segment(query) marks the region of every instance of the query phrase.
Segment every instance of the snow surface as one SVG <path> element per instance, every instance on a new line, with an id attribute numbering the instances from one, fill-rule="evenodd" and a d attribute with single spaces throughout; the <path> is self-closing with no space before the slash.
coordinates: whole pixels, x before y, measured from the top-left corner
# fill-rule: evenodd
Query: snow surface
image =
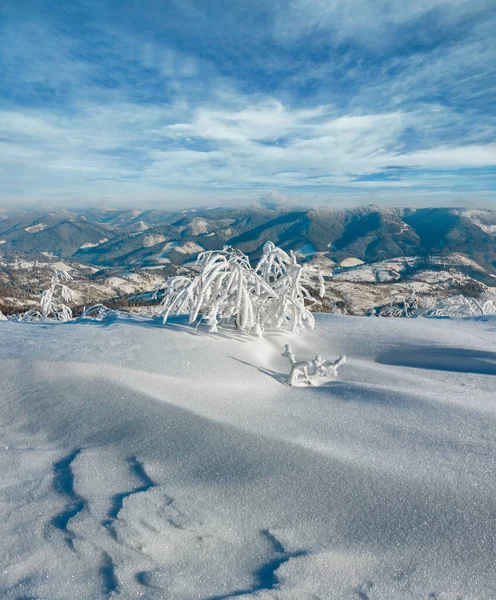
<path id="1" fill-rule="evenodd" d="M 44 230 L 48 227 L 45 223 L 40 223 L 33 226 L 27 227 L 25 229 L 26 232 L 31 233 L 35 233 L 40 232 Z"/>
<path id="2" fill-rule="evenodd" d="M 349 257 L 341 261 L 340 264 L 341 267 L 351 267 L 358 266 L 364 264 L 364 262 L 359 259 L 353 257 Z"/>
<path id="3" fill-rule="evenodd" d="M 496 597 L 495 545 L 496 537 L 496 320 L 386 319 L 317 315 L 316 330 L 299 335 L 277 333 L 260 340 L 228 332 L 213 335 L 187 325 L 181 317 L 165 327 L 150 318 L 39 324 L 0 322 L 1 477 L 0 484 L 0 598 L 97 599 L 103 598 L 309 600 L 491 599 Z M 299 361 L 320 354 L 329 360 L 348 355 L 339 380 L 318 388 L 291 388 L 283 383 L 289 367 L 280 353 L 288 342 Z"/>
<path id="4" fill-rule="evenodd" d="M 38 267 L 42 267 L 64 271 L 70 271 L 75 269 L 62 261 L 50 262 L 29 261 L 23 260 L 16 260 L 8 263 L 1 261 L 2 266 L 12 266 L 18 269 L 24 269 L 28 270 L 32 269 L 36 266 Z M 90 268 L 83 265 L 79 265 L 80 267 L 85 268 Z"/>
<path id="5" fill-rule="evenodd" d="M 104 239 L 98 241 L 97 243 L 93 243 L 89 242 L 85 243 L 81 246 L 80 245 L 80 249 L 86 249 L 96 247 L 108 241 L 108 239 L 106 238 L 102 238 Z"/>

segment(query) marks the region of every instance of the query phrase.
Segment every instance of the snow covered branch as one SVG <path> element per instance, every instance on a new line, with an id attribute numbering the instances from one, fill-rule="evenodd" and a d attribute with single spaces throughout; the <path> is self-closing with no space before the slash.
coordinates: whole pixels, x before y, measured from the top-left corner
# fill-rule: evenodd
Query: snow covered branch
<path id="1" fill-rule="evenodd" d="M 289 360 L 291 368 L 288 378 L 288 383 L 290 386 L 309 385 L 319 385 L 328 380 L 337 378 L 339 367 L 346 363 L 346 356 L 342 355 L 336 361 L 327 361 L 317 354 L 313 360 L 297 362 L 290 345 L 285 345 L 285 351 L 281 354 Z"/>

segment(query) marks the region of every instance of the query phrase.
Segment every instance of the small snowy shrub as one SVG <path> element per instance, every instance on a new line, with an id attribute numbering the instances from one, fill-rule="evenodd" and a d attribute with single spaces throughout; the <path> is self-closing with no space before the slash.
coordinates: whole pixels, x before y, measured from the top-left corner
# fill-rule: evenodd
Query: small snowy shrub
<path id="1" fill-rule="evenodd" d="M 424 310 L 418 311 L 418 316 L 434 317 L 437 316 L 449 316 L 453 317 L 464 316 L 480 316 L 496 314 L 496 295 L 487 293 L 482 295 L 478 298 L 468 297 L 461 295 L 451 297 L 436 301 L 432 306 Z"/>
<path id="2" fill-rule="evenodd" d="M 311 384 L 311 381 L 309 377 L 309 370 L 312 369 L 312 361 L 303 361 L 297 362 L 294 353 L 289 345 L 285 345 L 285 350 L 282 354 L 282 356 L 287 357 L 291 366 L 291 370 L 288 377 L 288 384 L 291 386 L 295 386 L 301 383 Z"/>
<path id="3" fill-rule="evenodd" d="M 372 309 L 368 312 L 368 316 L 385 317 L 409 317 L 416 316 L 416 312 L 419 308 L 419 302 L 414 290 L 412 290 L 411 294 L 407 297 L 399 295 L 392 298 L 387 305 L 377 307 Z"/>
<path id="4" fill-rule="evenodd" d="M 280 328 L 288 324 L 294 332 L 306 324 L 313 329 L 315 320 L 307 303 L 316 303 L 309 290 L 313 283 L 312 279 L 318 279 L 320 296 L 324 295 L 324 285 L 322 277 L 317 269 L 299 265 L 294 256 L 268 242 L 264 245 L 262 257 L 255 268 L 251 266 L 248 257 L 241 252 L 228 246 L 221 251 L 209 251 L 200 254 L 197 261 L 199 274 L 192 278 L 181 276 L 169 279 L 163 287 L 164 293 L 161 303 L 163 322 L 172 314 L 188 314 L 190 324 L 202 318 L 207 322 L 210 331 L 215 332 L 219 323 L 233 322 L 239 329 L 249 331 L 260 335 L 268 327 Z"/>
<path id="5" fill-rule="evenodd" d="M 111 309 L 102 304 L 96 304 L 84 309 L 81 315 L 80 314 L 80 319 L 87 318 L 91 318 L 97 320 L 102 320 L 110 316 L 117 316 L 122 313 L 118 311 Z"/>
<path id="6" fill-rule="evenodd" d="M 35 322 L 40 321 L 42 315 L 39 311 L 32 309 L 25 312 L 14 315 L 13 320 L 21 322 Z"/>
<path id="7" fill-rule="evenodd" d="M 41 312 L 41 321 L 46 321 L 51 314 L 57 320 L 65 321 L 72 318 L 72 309 L 64 302 L 71 302 L 77 300 L 78 294 L 67 286 L 62 282 L 67 282 L 73 279 L 69 273 L 65 271 L 54 270 L 50 287 L 43 292 L 40 302 Z"/>
<path id="8" fill-rule="evenodd" d="M 469 317 L 496 314 L 496 295 L 488 293 L 483 294 L 477 298 L 460 295 L 439 299 L 432 299 L 424 298 L 421 306 L 413 291 L 409 297 L 397 296 L 390 301 L 389 304 L 369 310 L 368 316 L 393 317 L 435 317 L 439 316 L 456 317 Z"/>
<path id="9" fill-rule="evenodd" d="M 321 312 L 327 312 L 331 314 L 348 315 L 348 307 L 345 300 L 339 300 L 328 303 L 327 310 Z"/>
<path id="10" fill-rule="evenodd" d="M 320 355 L 315 356 L 313 360 L 297 362 L 290 345 L 285 345 L 285 350 L 281 355 L 289 359 L 291 370 L 288 376 L 288 384 L 291 386 L 297 386 L 303 384 L 312 385 L 316 386 L 328 380 L 337 378 L 339 367 L 346 363 L 346 356 L 342 355 L 335 361 L 324 361 Z"/>
<path id="11" fill-rule="evenodd" d="M 346 356 L 342 355 L 337 360 L 333 361 L 327 361 L 323 360 L 320 356 L 316 356 L 314 360 L 312 361 L 314 366 L 314 373 L 315 377 L 332 378 L 337 378 L 338 372 L 339 367 L 346 363 Z"/>

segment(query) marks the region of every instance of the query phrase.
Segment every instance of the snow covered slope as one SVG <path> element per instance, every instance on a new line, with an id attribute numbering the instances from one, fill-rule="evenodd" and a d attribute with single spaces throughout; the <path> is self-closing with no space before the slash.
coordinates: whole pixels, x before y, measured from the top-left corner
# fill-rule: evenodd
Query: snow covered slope
<path id="1" fill-rule="evenodd" d="M 372 319 L 317 314 L 317 328 L 300 336 L 278 333 L 261 340 L 228 334 L 208 335 L 190 328 L 180 319 L 165 327 L 150 319 L 58 324 L 0 323 L 0 464 L 0 597 L 7 599 L 33 598 L 54 600 L 107 598 L 309 600 L 487 599 L 496 597 L 495 547 L 496 533 L 496 320 Z M 279 355 L 289 341 L 299 360 L 321 354 L 329 360 L 346 353 L 349 362 L 340 370 L 340 380 L 319 388 L 289 388 L 282 381 L 289 364 Z"/>

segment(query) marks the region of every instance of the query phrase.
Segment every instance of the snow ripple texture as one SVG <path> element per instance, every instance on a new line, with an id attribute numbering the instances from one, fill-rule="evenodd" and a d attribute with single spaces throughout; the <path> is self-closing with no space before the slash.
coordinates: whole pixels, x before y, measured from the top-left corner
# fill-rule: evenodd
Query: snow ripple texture
<path id="1" fill-rule="evenodd" d="M 299 335 L 277 333 L 260 340 L 228 330 L 212 336 L 176 317 L 166 328 L 151 320 L 34 324 L 0 323 L 0 598 L 16 600 L 31 598 L 51 600 L 124 598 L 217 600 L 235 598 L 266 600 L 467 600 L 496 598 L 495 546 L 496 531 L 496 319 L 379 319 L 318 315 L 316 329 Z M 350 358 L 337 380 L 318 388 L 286 386 L 287 361 L 280 354 L 288 342 L 300 361 L 320 354 L 331 360 L 344 353 Z"/>

